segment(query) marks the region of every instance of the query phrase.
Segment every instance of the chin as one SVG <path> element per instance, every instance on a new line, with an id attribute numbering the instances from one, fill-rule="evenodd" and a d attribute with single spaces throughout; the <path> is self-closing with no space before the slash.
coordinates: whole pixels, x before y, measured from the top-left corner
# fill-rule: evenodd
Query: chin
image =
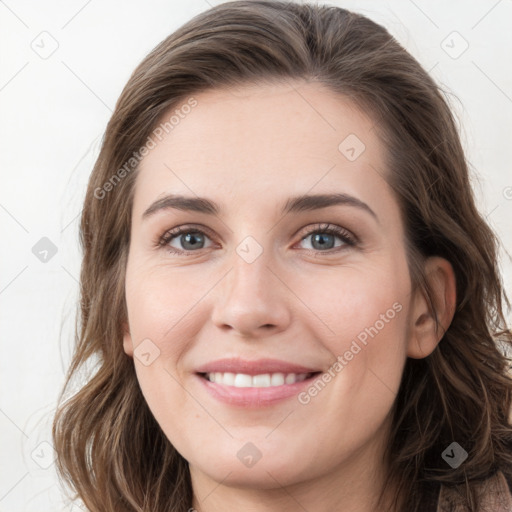
<path id="1" fill-rule="evenodd" d="M 271 489 L 285 485 L 295 484 L 312 477 L 312 467 L 303 460 L 298 464 L 300 457 L 300 449 L 295 450 L 291 456 L 287 457 L 277 449 L 273 450 L 269 453 L 262 452 L 256 461 L 257 454 L 254 450 L 252 461 L 250 453 L 255 449 L 248 443 L 246 445 L 224 454 L 209 454 L 207 460 L 200 460 L 196 463 L 190 462 L 191 472 L 199 472 L 205 474 L 210 478 L 227 486 L 260 489 Z M 204 453 L 200 456 L 204 457 Z"/>
<path id="2" fill-rule="evenodd" d="M 219 466 L 213 467 L 209 466 L 205 466 L 198 468 L 202 473 L 206 474 L 213 480 L 229 487 L 238 487 L 248 489 L 268 490 L 285 485 L 289 485 L 300 482 L 301 478 L 295 473 L 290 473 L 290 464 L 286 464 L 287 468 L 283 469 L 283 463 L 281 462 L 274 464 L 265 464 L 260 460 L 256 465 L 250 468 L 245 467 L 241 464 L 231 462 L 222 466 L 221 470 Z"/>

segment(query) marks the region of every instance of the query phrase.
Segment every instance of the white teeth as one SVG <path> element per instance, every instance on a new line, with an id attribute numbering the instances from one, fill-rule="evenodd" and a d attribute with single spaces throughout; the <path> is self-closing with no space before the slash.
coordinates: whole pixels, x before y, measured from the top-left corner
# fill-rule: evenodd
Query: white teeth
<path id="1" fill-rule="evenodd" d="M 252 377 L 248 375 L 242 374 L 236 374 L 235 377 L 234 382 L 234 386 L 237 387 L 251 387 L 252 385 Z M 223 384 L 222 379 L 220 382 L 216 380 L 216 383 Z"/>
<path id="2" fill-rule="evenodd" d="M 276 373 L 271 375 L 271 385 L 274 386 L 284 385 L 285 381 L 285 377 L 284 374 L 280 373 Z"/>
<path id="3" fill-rule="evenodd" d="M 307 378 L 312 374 L 296 374 L 292 373 L 288 374 L 279 373 L 254 375 L 240 374 L 215 372 L 213 373 L 208 373 L 205 375 L 207 379 L 214 383 L 237 387 L 267 387 L 280 386 L 286 384 L 292 384 L 296 382 L 301 382 Z"/>
<path id="4" fill-rule="evenodd" d="M 285 378 L 285 384 L 293 384 L 296 380 L 296 376 L 293 374 L 287 374 Z"/>
<path id="5" fill-rule="evenodd" d="M 221 373 L 216 374 L 219 375 L 218 380 L 219 383 L 223 382 L 226 385 L 234 385 L 235 381 L 235 374 L 233 373 L 225 373 L 223 374 Z"/>
<path id="6" fill-rule="evenodd" d="M 255 387 L 269 387 L 271 384 L 271 378 L 270 374 L 264 374 L 260 375 L 257 375 L 253 376 L 252 381 L 252 385 Z"/>

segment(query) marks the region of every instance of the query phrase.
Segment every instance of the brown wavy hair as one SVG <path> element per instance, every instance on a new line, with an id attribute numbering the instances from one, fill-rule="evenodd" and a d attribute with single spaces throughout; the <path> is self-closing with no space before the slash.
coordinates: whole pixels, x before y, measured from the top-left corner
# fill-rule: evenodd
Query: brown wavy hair
<path id="1" fill-rule="evenodd" d="M 90 511 L 185 512 L 192 506 L 192 491 L 188 463 L 173 447 L 150 412 L 139 387 L 132 360 L 122 349 L 123 323 L 127 321 L 124 284 L 129 243 L 132 202 L 137 166 L 133 156 L 144 144 L 164 113 L 201 91 L 219 87 L 295 80 L 316 82 L 349 99 L 370 115 L 387 153 L 388 178 L 400 207 L 407 239 L 408 261 L 414 290 L 419 287 L 433 306 L 432 295 L 421 266 L 428 256 L 439 255 L 452 263 L 456 277 L 457 303 L 453 320 L 433 353 L 424 359 L 408 359 L 394 407 L 392 432 L 386 455 L 390 481 L 398 481 L 394 511 L 419 512 L 429 486 L 462 484 L 467 510 L 478 511 L 478 497 L 473 484 L 498 470 L 512 471 L 512 429 L 510 418 L 512 382 L 504 349 L 512 346 L 512 332 L 507 329 L 503 309 L 511 306 L 503 289 L 497 262 L 499 240 L 475 206 L 466 159 L 445 93 L 411 55 L 383 27 L 361 15 L 337 7 L 257 0 L 224 3 L 198 15 L 164 40 L 136 68 L 122 92 L 106 130 L 101 150 L 89 180 L 80 226 L 83 257 L 74 354 L 59 401 L 52 429 L 59 476 Z M 465 463 L 452 470 L 440 455 L 455 440 L 470 454 Z M 71 396 L 63 398 L 91 361 L 96 365 Z M 113 175 L 125 165 L 122 179 L 113 181 Z"/>

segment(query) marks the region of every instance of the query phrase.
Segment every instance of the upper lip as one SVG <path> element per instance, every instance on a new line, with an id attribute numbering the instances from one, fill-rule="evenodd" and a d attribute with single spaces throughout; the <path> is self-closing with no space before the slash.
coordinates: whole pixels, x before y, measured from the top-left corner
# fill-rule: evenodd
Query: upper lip
<path id="1" fill-rule="evenodd" d="M 272 373 L 281 373 L 286 374 L 293 373 L 297 374 L 316 373 L 320 370 L 280 360 L 272 359 L 260 359 L 251 361 L 238 358 L 224 358 L 207 363 L 201 366 L 196 369 L 197 373 L 212 373 L 216 372 L 223 373 L 227 372 L 254 375 Z"/>

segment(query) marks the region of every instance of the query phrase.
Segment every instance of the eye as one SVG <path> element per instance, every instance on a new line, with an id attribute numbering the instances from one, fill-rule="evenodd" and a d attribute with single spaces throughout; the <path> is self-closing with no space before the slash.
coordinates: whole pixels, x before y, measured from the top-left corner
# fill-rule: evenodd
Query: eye
<path id="1" fill-rule="evenodd" d="M 315 229 L 308 231 L 306 235 L 301 238 L 301 243 L 311 237 L 311 241 L 312 249 L 305 249 L 322 252 L 330 252 L 331 249 L 337 249 L 331 252 L 337 252 L 347 246 L 352 247 L 357 245 L 357 239 L 348 231 L 336 225 L 325 224 L 315 226 Z M 336 244 L 335 238 L 337 238 L 343 242 L 337 245 Z"/>
<path id="2" fill-rule="evenodd" d="M 312 248 L 306 248 L 307 251 L 320 252 L 337 252 L 343 248 L 356 246 L 358 242 L 356 237 L 346 230 L 336 225 L 324 224 L 319 224 L 302 236 L 301 243 L 311 237 L 311 242 Z M 204 243 L 210 239 L 205 230 L 189 226 L 181 226 L 168 231 L 161 236 L 157 243 L 157 247 L 164 247 L 174 254 L 189 254 L 212 246 Z M 336 238 L 341 241 L 336 246 Z"/>
<path id="3" fill-rule="evenodd" d="M 205 249 L 205 240 L 209 238 L 203 230 L 186 226 L 182 226 L 168 231 L 162 236 L 158 242 L 158 246 L 167 248 L 172 253 L 186 254 L 188 252 L 195 252 L 196 250 Z M 179 246 L 177 247 L 172 245 L 173 243 Z"/>

